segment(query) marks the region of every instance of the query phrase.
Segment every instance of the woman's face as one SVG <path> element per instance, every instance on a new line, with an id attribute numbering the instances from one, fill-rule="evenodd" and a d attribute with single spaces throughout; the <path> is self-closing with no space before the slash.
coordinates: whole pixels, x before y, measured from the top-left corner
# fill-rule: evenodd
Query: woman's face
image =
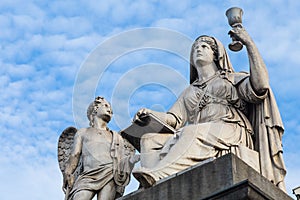
<path id="1" fill-rule="evenodd" d="M 214 53 L 212 49 L 208 43 L 201 41 L 196 41 L 193 47 L 193 56 L 192 54 L 194 65 L 197 66 L 202 66 L 210 64 L 213 62 L 214 62 Z"/>

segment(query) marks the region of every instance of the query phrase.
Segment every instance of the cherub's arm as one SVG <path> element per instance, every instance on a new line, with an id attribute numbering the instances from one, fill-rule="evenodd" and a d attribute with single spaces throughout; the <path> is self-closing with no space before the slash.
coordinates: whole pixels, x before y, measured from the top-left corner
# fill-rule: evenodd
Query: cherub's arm
<path id="1" fill-rule="evenodd" d="M 82 146 L 82 129 L 80 129 L 76 134 L 74 138 L 74 141 L 72 150 L 68 161 L 67 162 L 65 170 L 65 180 L 69 186 L 72 186 L 74 182 L 73 172 L 74 172 L 79 162 L 81 154 Z"/>

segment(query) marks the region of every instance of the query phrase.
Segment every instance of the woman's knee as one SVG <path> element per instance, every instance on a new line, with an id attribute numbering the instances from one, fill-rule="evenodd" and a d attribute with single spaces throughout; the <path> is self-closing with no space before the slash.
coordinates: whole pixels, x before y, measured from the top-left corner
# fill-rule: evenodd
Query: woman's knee
<path id="1" fill-rule="evenodd" d="M 141 149 L 145 150 L 145 151 L 162 148 L 166 142 L 172 135 L 170 134 L 165 134 L 151 133 L 147 133 L 142 136 L 140 141 Z"/>
<path id="2" fill-rule="evenodd" d="M 74 194 L 74 196 L 72 200 L 77 200 L 88 199 L 92 199 L 94 196 L 95 194 L 96 193 L 88 190 L 82 190 Z"/>

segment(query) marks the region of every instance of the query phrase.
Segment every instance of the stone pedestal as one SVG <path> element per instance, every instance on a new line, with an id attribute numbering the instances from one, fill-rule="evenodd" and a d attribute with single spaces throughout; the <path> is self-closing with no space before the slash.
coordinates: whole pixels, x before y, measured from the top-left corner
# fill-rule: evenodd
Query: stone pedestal
<path id="1" fill-rule="evenodd" d="M 229 154 L 205 163 L 201 163 L 179 173 L 162 180 L 152 187 L 147 189 L 142 189 L 127 195 L 118 200 L 162 200 L 160 199 L 169 200 L 183 200 L 216 199 L 230 200 L 237 199 L 253 199 L 257 200 L 266 199 L 272 199 L 289 200 L 293 199 L 273 184 L 244 162 L 233 154 Z"/>

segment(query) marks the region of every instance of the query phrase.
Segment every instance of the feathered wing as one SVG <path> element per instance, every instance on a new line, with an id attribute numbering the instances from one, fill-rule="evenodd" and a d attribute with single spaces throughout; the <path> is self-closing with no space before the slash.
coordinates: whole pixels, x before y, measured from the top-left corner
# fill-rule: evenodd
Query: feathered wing
<path id="1" fill-rule="evenodd" d="M 65 129 L 61 134 L 58 141 L 58 161 L 60 169 L 64 177 L 65 177 L 65 171 L 67 163 L 73 147 L 74 139 L 75 134 L 76 136 L 77 130 L 75 127 L 69 127 Z M 82 159 L 80 158 L 79 162 L 76 169 L 73 174 L 74 178 L 75 181 L 79 175 L 82 171 Z M 64 184 L 63 189 L 68 189 L 66 188 L 67 186 L 65 185 Z M 73 186 L 68 186 L 70 187 L 72 187 Z"/>

